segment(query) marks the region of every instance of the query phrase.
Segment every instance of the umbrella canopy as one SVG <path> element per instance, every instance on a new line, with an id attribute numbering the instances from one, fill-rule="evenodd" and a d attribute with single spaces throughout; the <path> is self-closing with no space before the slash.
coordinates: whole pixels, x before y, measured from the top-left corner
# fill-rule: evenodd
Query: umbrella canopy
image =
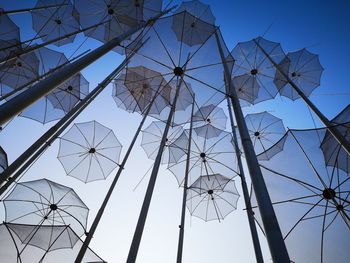
<path id="1" fill-rule="evenodd" d="M 223 220 L 226 216 L 237 208 L 237 203 L 239 198 L 239 194 L 236 188 L 234 181 L 226 177 L 219 174 L 213 174 L 208 176 L 200 176 L 188 189 L 187 206 L 192 216 L 195 216 L 204 220 L 204 221 L 219 220 Z"/>
<path id="2" fill-rule="evenodd" d="M 273 42 L 260 37 L 249 41 L 238 43 L 231 53 L 232 57 L 236 60 L 232 72 L 232 80 L 238 96 L 242 100 L 250 104 L 255 104 L 259 102 L 274 98 L 277 94 L 278 90 L 274 82 L 276 71 L 274 66 L 263 52 L 258 46 L 258 43 L 276 63 L 279 63 L 286 57 L 279 43 Z"/>
<path id="3" fill-rule="evenodd" d="M 91 122 L 75 123 L 60 139 L 58 158 L 68 175 L 74 177 L 83 182 L 87 183 L 93 181 L 106 179 L 111 172 L 118 166 L 119 159 L 122 146 L 112 130 L 95 121 L 89 121 Z"/>
<path id="4" fill-rule="evenodd" d="M 79 30 L 80 28 L 79 19 L 79 15 L 78 13 L 70 1 L 64 0 L 38 0 L 35 7 L 45 6 L 50 5 L 56 5 L 56 7 L 34 10 L 31 12 L 32 16 L 32 24 L 33 28 L 40 37 L 45 41 L 52 40 L 61 37 Z M 73 42 L 75 38 L 75 34 L 71 36 L 61 40 L 54 43 L 57 46 L 61 46 Z"/>
<path id="5" fill-rule="evenodd" d="M 16 50 L 21 47 L 16 46 L 14 46 L 20 43 L 20 34 L 19 27 L 7 16 L 9 15 L 3 14 L 4 9 L 0 8 L 0 14 L 1 12 L 0 19 L 0 59 L 1 61 L 7 58 L 10 53 L 16 51 Z"/>
<path id="6" fill-rule="evenodd" d="M 285 58 L 280 62 L 279 67 L 281 71 L 276 71 L 274 83 L 275 83 L 281 95 L 289 98 L 293 101 L 301 97 L 298 94 L 290 84 L 288 79 L 284 76 L 286 75 L 291 81 L 295 83 L 302 92 L 308 97 L 320 84 L 321 76 L 324 70 L 320 63 L 318 55 L 314 54 L 310 52 L 304 48 L 300 50 L 293 52 L 289 52 Z"/>
<path id="7" fill-rule="evenodd" d="M 221 132 L 225 130 L 226 128 L 227 117 L 224 112 L 223 109 L 218 107 L 211 104 L 212 105 L 203 106 L 198 109 L 194 114 L 193 119 L 193 124 L 194 130 L 198 136 L 206 138 L 210 138 L 219 136 Z"/>
<path id="8" fill-rule="evenodd" d="M 11 223 L 54 226 L 57 225 L 68 225 L 80 236 L 85 232 L 89 210 L 73 189 L 46 179 L 41 179 L 32 181 L 18 183 L 7 197 L 3 201 L 6 211 L 6 222 Z"/>
<path id="9" fill-rule="evenodd" d="M 232 134 L 224 131 L 217 137 L 207 138 L 201 137 L 193 133 L 192 135 L 191 148 L 189 162 L 189 184 L 193 182 L 201 176 L 208 176 L 212 174 L 225 174 L 226 177 L 232 178 L 237 175 L 237 160 L 236 155 L 232 141 Z M 180 186 L 183 185 L 184 181 L 187 156 L 188 135 L 189 131 L 185 130 L 178 139 L 173 142 L 169 147 L 170 152 L 170 156 L 173 156 L 174 161 L 173 163 L 169 163 L 168 168 L 175 176 Z"/>
<path id="10" fill-rule="evenodd" d="M 348 174 L 350 171 L 350 158 L 347 152 L 343 148 L 336 140 L 328 130 L 321 144 L 321 148 L 323 152 L 326 165 L 327 165 L 341 169 Z M 335 127 L 345 138 L 348 142 L 350 139 L 350 104 L 345 109 L 338 114 L 331 122 L 335 125 Z"/>
<path id="11" fill-rule="evenodd" d="M 282 120 L 269 113 L 265 111 L 260 113 L 248 114 L 246 115 L 245 120 L 251 140 L 252 140 L 255 152 L 258 155 L 264 152 L 277 142 L 284 136 L 286 131 Z M 284 145 L 278 144 L 281 146 L 280 151 L 282 151 Z"/>
<path id="12" fill-rule="evenodd" d="M 207 5 L 197 0 L 194 0 L 190 1 L 183 1 L 176 10 L 177 11 L 174 12 L 179 13 L 183 11 L 186 11 L 201 20 L 207 23 L 214 25 L 216 19 L 211 10 L 209 5 Z"/>
<path id="13" fill-rule="evenodd" d="M 153 121 L 149 126 L 142 131 L 142 140 L 141 145 L 143 149 L 147 155 L 149 159 L 155 160 L 158 152 L 161 141 L 166 124 L 160 121 Z M 165 149 L 164 150 L 161 161 L 162 164 L 172 163 L 174 160 L 172 153 L 169 147 L 181 134 L 183 132 L 183 128 L 180 126 L 175 126 L 174 128 L 170 127 L 166 141 Z"/>
<path id="14" fill-rule="evenodd" d="M 8 164 L 7 154 L 4 150 L 0 145 L 0 175 L 6 168 L 7 170 Z"/>
<path id="15" fill-rule="evenodd" d="M 108 0 L 104 1 L 84 0 L 76 0 L 74 4 L 80 15 L 80 22 L 82 27 L 85 28 L 93 26 L 98 24 L 103 23 L 95 28 L 85 31 L 84 34 L 89 37 L 96 39 L 102 42 L 106 42 L 124 33 L 131 28 L 136 26 L 141 22 L 155 16 L 161 12 L 162 4 L 162 0 Z M 122 45 L 126 46 L 136 37 L 132 36 L 130 40 L 123 41 Z M 118 47 L 113 50 L 123 54 L 125 49 Z"/>
<path id="16" fill-rule="evenodd" d="M 290 130 L 286 133 L 283 150 L 267 161 L 259 161 L 274 208 L 292 262 L 348 262 L 350 254 L 347 245 L 350 241 L 349 201 L 350 189 L 349 176 L 341 170 L 334 167 L 326 167 L 320 147 L 320 141 L 325 135 L 327 129 L 315 129 L 311 130 Z M 261 224 L 260 214 L 256 206 L 255 194 L 252 193 L 252 203 L 257 221 Z M 267 151 L 274 151 L 274 145 Z"/>

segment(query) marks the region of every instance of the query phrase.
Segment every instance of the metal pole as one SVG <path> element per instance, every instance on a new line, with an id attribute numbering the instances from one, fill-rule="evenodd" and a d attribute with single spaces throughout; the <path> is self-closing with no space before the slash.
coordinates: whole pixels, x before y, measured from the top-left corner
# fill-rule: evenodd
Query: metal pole
<path id="1" fill-rule="evenodd" d="M 17 14 L 39 10 L 51 8 L 63 6 L 69 5 L 67 4 L 54 4 L 56 5 L 51 5 L 36 7 L 23 9 L 9 10 L 0 11 L 0 16 L 2 15 Z"/>
<path id="2" fill-rule="evenodd" d="M 187 155 L 185 171 L 184 185 L 183 192 L 182 206 L 181 215 L 181 222 L 179 226 L 179 238 L 178 242 L 177 259 L 176 263 L 181 263 L 182 261 L 183 246 L 184 236 L 185 219 L 186 213 L 187 189 L 188 191 L 188 182 L 190 158 L 191 147 L 192 135 L 193 120 L 195 101 L 195 95 L 193 95 L 193 101 L 191 115 L 189 133 L 189 140 L 188 144 Z"/>
<path id="3" fill-rule="evenodd" d="M 16 47 L 20 47 L 24 44 L 28 43 L 29 41 L 29 43 L 33 41 L 41 38 L 42 37 L 47 36 L 47 34 L 39 36 L 37 36 L 33 38 L 22 42 L 18 42 L 18 43 L 3 47 L 4 48 L 0 48 L 0 52 L 9 49 Z"/>
<path id="4" fill-rule="evenodd" d="M 174 7 L 162 12 L 158 15 L 129 30 L 118 37 L 114 38 L 95 50 L 87 54 L 83 57 L 72 63 L 55 72 L 46 78 L 7 102 L 1 105 L 0 106 L 0 126 L 32 104 L 43 96 L 47 94 L 59 85 L 107 53 L 120 44 L 124 40 L 149 24 L 155 21 L 163 15 L 171 11 Z"/>
<path id="5" fill-rule="evenodd" d="M 264 54 L 274 66 L 278 71 L 288 82 L 291 86 L 298 94 L 303 100 L 312 110 L 318 117 L 332 135 L 338 142 L 346 152 L 350 155 L 350 144 L 336 127 L 334 127 L 335 125 L 331 123 L 327 117 L 319 110 L 303 92 L 289 77 L 279 66 L 269 55 L 261 46 L 255 38 L 254 40 L 253 40 L 258 47 Z"/>
<path id="6" fill-rule="evenodd" d="M 181 80 L 178 80 L 175 95 L 171 107 L 168 117 L 159 148 L 154 164 L 151 174 L 143 203 L 134 234 L 132 242 L 127 259 L 127 263 L 135 263 L 137 256 L 139 247 L 143 232 L 144 227 L 148 212 L 156 181 L 160 165 L 163 152 L 165 146 L 168 133 L 170 126 L 176 107 L 177 100 L 181 84 Z"/>
<path id="7" fill-rule="evenodd" d="M 245 177 L 245 175 L 242 163 L 241 153 L 238 144 L 237 136 L 234 122 L 233 117 L 231 105 L 229 98 L 227 98 L 227 103 L 232 132 L 234 141 L 236 156 L 238 164 L 239 169 L 239 173 L 241 180 L 242 189 L 245 203 L 247 214 L 249 224 L 254 248 L 255 255 L 257 263 L 262 263 L 264 262 L 260 244 L 257 230 L 256 225 L 254 219 L 254 213 L 251 205 L 249 193 Z"/>
<path id="8" fill-rule="evenodd" d="M 21 155 L 5 170 L 3 172 L 0 178 L 0 185 L 6 182 L 0 189 L 0 196 L 4 193 L 9 186 L 35 161 L 46 148 L 50 146 L 55 139 L 70 125 L 73 121 L 104 89 L 117 74 L 124 68 L 128 61 L 129 61 L 130 57 L 128 57 L 110 74 L 92 91 L 58 122 L 45 133 L 33 144 Z"/>
<path id="9" fill-rule="evenodd" d="M 254 149 L 244 118 L 244 117 L 235 88 L 232 82 L 230 72 L 226 62 L 217 31 L 215 32 L 218 46 L 224 68 L 225 79 L 227 92 L 229 92 L 237 124 L 241 137 L 242 145 L 244 150 L 248 168 L 250 173 L 252 182 L 256 196 L 265 232 L 271 255 L 273 262 L 278 263 L 290 263 L 289 257 L 279 225 L 274 211 L 258 161 Z"/>
<path id="10" fill-rule="evenodd" d="M 53 72 L 63 67 L 69 63 L 73 61 L 90 51 L 88 50 L 81 54 L 71 59 L 60 65 L 55 68 L 51 69 L 42 75 L 23 85 L 11 91 L 0 97 L 0 101 L 4 100 L 8 98 L 27 87 L 51 74 Z"/>
<path id="11" fill-rule="evenodd" d="M 130 145 L 129 146 L 127 151 L 111 185 L 98 212 L 91 226 L 89 231 L 79 252 L 75 261 L 75 263 L 81 263 L 88 247 L 95 232 L 102 216 L 110 198 L 112 194 L 120 176 L 124 168 L 130 154 L 141 130 L 148 115 L 152 107 L 154 102 L 158 95 L 160 90 L 162 89 L 161 84 L 149 105 L 146 111 L 143 115 L 142 121 L 140 123 Z"/>
<path id="12" fill-rule="evenodd" d="M 43 43 L 25 47 L 26 48 L 20 49 L 16 52 L 11 52 L 7 57 L 0 60 L 0 65 L 10 61 L 14 60 L 22 55 L 29 53 L 46 46 L 50 44 L 54 43 L 67 38 L 74 35 L 81 33 L 94 28 L 98 26 L 102 25 L 110 21 L 108 20 L 92 26 L 82 29 L 72 32 L 66 35 L 62 36 L 56 38 Z"/>

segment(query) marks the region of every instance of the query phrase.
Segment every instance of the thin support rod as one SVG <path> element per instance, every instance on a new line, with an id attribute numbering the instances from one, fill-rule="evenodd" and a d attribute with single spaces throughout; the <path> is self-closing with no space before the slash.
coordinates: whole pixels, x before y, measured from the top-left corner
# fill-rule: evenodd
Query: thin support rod
<path id="1" fill-rule="evenodd" d="M 185 223 L 186 209 L 187 194 L 188 188 L 188 181 L 190 164 L 191 146 L 192 136 L 193 124 L 193 120 L 195 101 L 195 95 L 193 95 L 193 101 L 191 114 L 189 132 L 189 137 L 187 153 L 186 161 L 185 174 L 183 190 L 182 208 L 181 213 L 181 222 L 179 226 L 179 236 L 178 243 L 177 258 L 176 262 L 181 263 L 182 261 L 183 248 L 184 234 Z"/>
<path id="2" fill-rule="evenodd" d="M 141 23 L 137 26 L 131 29 L 119 36 L 109 41 L 103 45 L 87 54 L 76 61 L 60 69 L 23 92 L 0 106 L 0 126 L 4 124 L 7 121 L 14 117 L 36 101 L 50 92 L 62 83 L 107 53 L 117 46 L 123 41 L 139 30 L 151 23 L 153 23 L 159 18 L 173 9 L 174 7 L 162 12 L 153 18 Z"/>
<path id="3" fill-rule="evenodd" d="M 18 43 L 3 47 L 4 48 L 0 48 L 0 52 L 3 51 L 13 48 L 17 47 L 18 48 L 22 46 L 24 44 L 33 42 L 33 41 L 41 38 L 42 37 L 48 36 L 45 33 L 45 35 L 37 36 L 31 39 L 25 41 L 19 42 Z"/>
<path id="4" fill-rule="evenodd" d="M 81 54 L 69 60 L 68 60 L 55 68 L 50 69 L 50 70 L 38 77 L 19 87 L 11 91 L 0 97 L 0 101 L 5 100 L 13 95 L 26 88 L 33 84 L 49 75 L 55 71 L 61 68 L 75 60 L 80 57 L 84 55 L 90 51 L 86 51 Z"/>
<path id="5" fill-rule="evenodd" d="M 81 248 L 74 263 L 81 263 L 95 232 L 97 228 L 101 218 L 112 194 L 120 176 L 125 166 L 129 156 L 140 133 L 143 126 L 152 107 L 158 95 L 159 90 L 163 88 L 160 85 L 157 92 L 152 99 L 146 110 L 133 138 L 124 157 L 114 178 L 112 183 L 96 216 L 93 222 Z"/>
<path id="6" fill-rule="evenodd" d="M 274 66 L 277 70 L 288 82 L 291 86 L 311 109 L 318 117 L 335 139 L 348 154 L 350 155 L 350 142 L 346 140 L 344 136 L 339 131 L 335 126 L 311 101 L 303 92 L 289 77 L 271 57 L 256 40 L 255 38 L 254 40 L 255 43 L 258 47 L 264 54 Z"/>
<path id="7" fill-rule="evenodd" d="M 218 33 L 216 32 L 216 36 L 218 47 L 224 68 L 226 90 L 231 96 L 231 101 L 241 138 L 242 144 L 245 154 L 246 160 L 252 183 L 256 196 L 265 232 L 271 255 L 273 262 L 284 263 L 290 263 L 288 252 L 285 244 L 281 230 L 279 226 L 265 182 L 260 168 L 248 130 L 236 91 L 231 79 L 231 75 L 226 61 L 222 47 L 220 43 Z"/>
<path id="8" fill-rule="evenodd" d="M 7 169 L 3 171 L 2 175 L 0 178 L 0 185 L 6 182 L 0 189 L 0 197 L 5 192 L 12 183 L 16 181 L 19 177 L 41 154 L 47 148 L 51 145 L 54 141 L 74 120 L 104 89 L 111 81 L 114 77 L 118 75 L 123 68 L 125 67 L 131 56 L 129 56 L 110 74 L 92 91 L 59 121 L 45 133 L 33 144 L 10 165 Z"/>
<path id="9" fill-rule="evenodd" d="M 254 213 L 251 205 L 249 193 L 246 181 L 245 174 L 243 167 L 241 153 L 240 149 L 238 145 L 238 141 L 233 116 L 231 104 L 229 98 L 227 98 L 227 103 L 229 115 L 230 122 L 233 136 L 234 143 L 236 155 L 237 160 L 239 169 L 239 173 L 241 180 L 242 189 L 245 203 L 247 215 L 253 243 L 256 260 L 257 263 L 262 263 L 264 262 L 260 244 L 257 230 L 254 218 Z"/>
<path id="10" fill-rule="evenodd" d="M 78 30 L 70 33 L 63 36 L 58 37 L 43 43 L 34 45 L 28 46 L 22 49 L 18 49 L 18 51 L 16 52 L 12 52 L 6 57 L 1 60 L 0 61 L 0 65 L 15 59 L 25 54 L 27 54 L 46 46 L 65 39 L 77 34 L 81 33 L 99 26 L 109 22 L 109 20 L 108 20 L 83 29 Z"/>
<path id="11" fill-rule="evenodd" d="M 51 5 L 36 7 L 28 8 L 24 9 L 8 10 L 0 11 L 0 18 L 1 16 L 2 15 L 19 14 L 29 12 L 51 8 L 59 7 L 64 6 L 69 4 L 54 4 L 56 5 Z"/>
<path id="12" fill-rule="evenodd" d="M 148 185 L 145 196 L 139 216 L 137 224 L 132 241 L 129 252 L 128 257 L 126 263 L 135 263 L 137 257 L 138 251 L 142 236 L 149 208 L 158 173 L 160 167 L 162 155 L 165 147 L 168 133 L 171 123 L 176 107 L 177 100 L 181 83 L 180 84 L 178 79 L 178 81 L 175 94 L 168 117 L 159 148 L 150 177 Z"/>

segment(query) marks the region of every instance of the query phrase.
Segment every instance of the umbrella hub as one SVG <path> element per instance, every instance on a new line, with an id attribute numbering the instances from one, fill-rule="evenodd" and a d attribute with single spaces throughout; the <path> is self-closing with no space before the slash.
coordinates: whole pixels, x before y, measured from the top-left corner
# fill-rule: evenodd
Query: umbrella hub
<path id="1" fill-rule="evenodd" d="M 16 64 L 16 66 L 21 67 L 22 67 L 22 64 L 19 60 Z"/>
<path id="2" fill-rule="evenodd" d="M 257 74 L 258 74 L 258 70 L 257 69 L 252 69 L 250 72 L 252 76 L 253 74 L 253 76 Z"/>
<path id="3" fill-rule="evenodd" d="M 344 210 L 344 206 L 342 205 L 337 205 L 336 208 L 338 211 L 343 211 Z"/>
<path id="4" fill-rule="evenodd" d="M 291 76 L 292 74 L 292 77 L 299 77 L 302 75 L 300 73 L 296 72 L 292 72 Z"/>
<path id="5" fill-rule="evenodd" d="M 70 85 L 67 87 L 67 91 L 72 91 L 73 89 L 74 88 Z"/>
<path id="6" fill-rule="evenodd" d="M 114 10 L 112 8 L 108 7 L 108 13 L 109 15 L 113 15 L 114 14 Z"/>
<path id="7" fill-rule="evenodd" d="M 328 200 L 332 199 L 336 197 L 336 194 L 335 190 L 330 188 L 325 188 L 327 189 L 324 189 L 322 194 L 324 198 L 324 199 Z"/>
<path id="8" fill-rule="evenodd" d="M 134 5 L 136 7 L 140 7 L 140 3 L 139 0 L 135 0 Z"/>
<path id="9" fill-rule="evenodd" d="M 53 211 L 57 210 L 57 208 L 58 208 L 56 204 L 50 204 L 50 209 Z"/>
<path id="10" fill-rule="evenodd" d="M 258 131 L 257 130 L 254 134 L 255 137 L 259 137 L 257 138 L 260 139 L 260 132 Z"/>
<path id="11" fill-rule="evenodd" d="M 59 19 L 55 19 L 57 20 L 53 20 L 58 24 L 56 25 L 61 25 L 62 23 L 63 22 Z"/>
<path id="12" fill-rule="evenodd" d="M 190 26 L 192 27 L 190 28 L 194 28 L 195 26 L 195 22 L 192 22 Z"/>
<path id="13" fill-rule="evenodd" d="M 94 148 L 90 148 L 89 151 L 89 153 L 94 154 L 96 151 L 96 149 Z"/>
<path id="14" fill-rule="evenodd" d="M 213 189 L 212 191 L 211 189 L 206 192 L 210 195 L 214 194 L 213 193 Z"/>
<path id="15" fill-rule="evenodd" d="M 211 123 L 211 119 L 209 118 L 208 117 L 206 121 L 209 123 Z"/>
<path id="16" fill-rule="evenodd" d="M 200 152 L 200 157 L 204 159 L 206 156 L 206 155 L 203 151 L 201 154 Z"/>
<path id="17" fill-rule="evenodd" d="M 182 76 L 184 74 L 184 70 L 180 67 L 175 67 L 173 71 L 176 77 L 177 76 Z"/>

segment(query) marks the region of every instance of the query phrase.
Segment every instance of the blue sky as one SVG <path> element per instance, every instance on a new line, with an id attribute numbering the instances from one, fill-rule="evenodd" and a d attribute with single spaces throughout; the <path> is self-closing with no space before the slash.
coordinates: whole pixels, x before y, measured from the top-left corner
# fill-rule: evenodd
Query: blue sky
<path id="1" fill-rule="evenodd" d="M 230 51 L 239 41 L 246 41 L 263 34 L 267 39 L 281 43 L 286 52 L 293 51 L 306 47 L 313 53 L 319 54 L 321 63 L 325 70 L 321 80 L 321 86 L 315 90 L 310 98 L 328 118 L 332 118 L 350 102 L 350 90 L 348 86 L 350 53 L 349 49 L 350 1 L 259 1 L 255 0 L 247 1 L 212 0 L 203 2 L 210 4 Z M 137 145 L 120 180 L 104 217 L 92 243 L 97 253 L 110 262 L 124 262 L 126 258 L 147 182 L 147 175 L 135 192 L 133 189 L 152 163 L 146 156 L 139 145 L 141 141 L 139 137 Z M 184 258 L 183 262 L 248 262 L 254 262 L 254 257 L 242 197 L 237 209 L 222 222 L 206 222 L 187 216 L 186 224 Z M 176 257 L 177 237 L 182 194 L 173 176 L 162 166 L 157 183 L 138 257 L 140 263 L 153 263 L 174 262 Z M 106 180 L 85 185 L 70 177 L 65 176 L 64 171 L 57 159 L 58 144 L 56 141 L 24 176 L 23 181 L 44 177 L 73 187 L 91 209 L 91 219 L 94 216 L 106 190 L 111 181 L 111 176 Z M 123 155 L 140 120 L 140 115 L 127 113 L 116 107 L 111 95 L 111 85 L 77 118 L 77 122 L 89 121 L 94 119 L 113 129 L 119 139 L 124 146 Z M 0 135 L 0 144 L 7 151 L 10 163 L 54 123 L 43 125 L 24 118 L 16 118 Z M 311 117 L 304 103 L 299 100 L 294 102 L 277 96 L 276 99 L 244 109 L 245 113 L 257 112 L 266 110 L 284 120 L 285 126 L 292 128 L 309 128 L 314 126 Z M 123 58 L 119 55 L 111 52 L 83 71 L 84 75 L 90 83 L 90 90 L 116 67 Z M 11 15 L 11 19 L 21 27 L 21 36 L 24 40 L 34 36 L 31 27 L 31 17 L 27 14 Z M 0 4 L 5 10 L 33 6 L 35 1 L 12 1 L 0 0 Z M 50 45 L 53 49 L 64 51 L 68 56 L 85 38 L 80 35 L 73 44 L 67 45 L 59 49 Z M 94 40 L 87 40 L 79 51 L 95 48 L 101 44 Z M 262 244 L 266 261 L 269 262 L 269 255 L 266 243 L 262 237 Z M 235 183 L 241 194 L 239 178 Z"/>

